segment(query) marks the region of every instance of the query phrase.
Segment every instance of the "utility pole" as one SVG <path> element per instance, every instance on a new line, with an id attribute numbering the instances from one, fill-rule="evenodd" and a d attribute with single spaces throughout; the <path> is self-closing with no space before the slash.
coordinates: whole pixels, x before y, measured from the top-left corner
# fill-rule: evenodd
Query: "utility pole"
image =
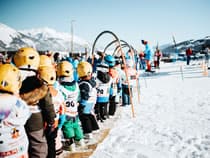
<path id="1" fill-rule="evenodd" d="M 73 49 L 73 22 L 75 22 L 75 20 L 71 20 L 71 52 L 72 54 L 74 50 Z"/>

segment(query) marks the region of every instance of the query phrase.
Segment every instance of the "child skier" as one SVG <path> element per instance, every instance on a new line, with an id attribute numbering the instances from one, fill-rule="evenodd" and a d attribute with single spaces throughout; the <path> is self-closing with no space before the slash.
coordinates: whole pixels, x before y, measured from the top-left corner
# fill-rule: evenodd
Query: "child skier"
<path id="1" fill-rule="evenodd" d="M 109 66 L 109 74 L 112 80 L 111 89 L 109 103 L 109 115 L 113 116 L 115 114 L 116 110 L 116 104 L 117 104 L 115 99 L 117 95 L 118 91 L 119 81 L 118 71 L 114 68 L 115 64 L 115 59 L 114 57 L 110 55 L 106 55 L 104 59 L 106 64 L 110 65 Z"/>
<path id="2" fill-rule="evenodd" d="M 62 91 L 65 98 L 65 121 L 63 124 L 63 129 L 62 127 L 64 137 L 66 140 L 65 144 L 65 148 L 67 148 L 67 150 L 74 151 L 75 149 L 75 144 L 82 146 L 84 146 L 83 136 L 83 132 L 80 126 L 80 121 L 78 115 L 78 103 L 80 95 L 80 92 L 78 84 L 74 79 L 73 71 L 74 73 L 73 67 L 71 63 L 67 61 L 63 61 L 57 64 L 57 74 L 59 83 L 64 87 L 60 90 Z"/>
<path id="3" fill-rule="evenodd" d="M 116 60 L 115 65 L 116 66 L 114 66 L 118 73 L 119 77 L 118 80 L 119 78 L 118 83 L 118 87 L 117 94 L 115 98 L 115 102 L 120 105 L 122 104 L 122 77 L 124 73 L 122 69 L 122 62 L 121 57 L 115 57 L 115 62 Z"/>
<path id="4" fill-rule="evenodd" d="M 98 123 L 97 123 L 94 112 L 94 108 L 96 101 L 97 94 L 96 89 L 96 83 L 94 79 L 92 77 L 92 66 L 87 62 L 83 61 L 78 64 L 77 71 L 80 79 L 79 84 L 80 91 L 81 97 L 79 108 L 79 114 L 83 130 L 84 134 L 85 134 L 85 138 L 90 139 L 92 138 L 92 132 L 99 129 Z"/>
<path id="5" fill-rule="evenodd" d="M 124 73 L 122 77 L 122 98 L 123 106 L 129 105 L 131 104 L 130 99 L 129 90 L 128 83 L 129 82 L 131 96 L 132 94 L 133 87 L 136 81 L 137 75 L 137 73 L 133 66 L 133 62 L 130 58 L 129 60 L 126 60 L 127 76 L 128 74 L 128 82 L 126 76 L 125 67 L 124 68 Z"/>
<path id="6" fill-rule="evenodd" d="M 110 89 L 111 83 L 111 78 L 108 73 L 109 68 L 107 64 L 103 63 L 102 63 L 97 66 L 97 75 L 96 79 L 97 85 L 97 99 L 95 107 L 95 111 L 97 119 L 98 121 L 99 119 L 102 123 L 104 119 L 105 121 L 108 114 L 107 111 L 107 106 L 109 102 Z"/>
<path id="7" fill-rule="evenodd" d="M 52 132 L 48 130 L 45 130 L 48 146 L 48 156 L 46 157 L 51 158 L 56 157 L 56 155 L 58 155 L 62 153 L 61 133 L 62 122 L 63 121 L 59 120 L 62 116 L 64 112 L 64 98 L 60 90 L 57 87 L 59 86 L 54 87 L 54 85 L 56 81 L 56 73 L 55 69 L 52 64 L 51 59 L 47 56 L 44 55 L 40 56 L 40 65 L 38 70 L 38 74 L 41 80 L 47 84 L 50 90 L 50 92 L 52 96 L 52 100 L 54 107 L 56 115 L 55 122 L 54 127 L 55 125 L 55 130 Z"/>
<path id="8" fill-rule="evenodd" d="M 0 103 L 1 101 L 0 108 L 0 157 L 17 158 L 28 158 L 28 144 L 29 144 L 27 136 L 24 127 L 24 125 L 31 114 L 27 105 L 18 95 L 20 86 L 21 86 L 21 78 L 19 70 L 14 66 L 10 64 L 2 64 L 0 67 Z"/>

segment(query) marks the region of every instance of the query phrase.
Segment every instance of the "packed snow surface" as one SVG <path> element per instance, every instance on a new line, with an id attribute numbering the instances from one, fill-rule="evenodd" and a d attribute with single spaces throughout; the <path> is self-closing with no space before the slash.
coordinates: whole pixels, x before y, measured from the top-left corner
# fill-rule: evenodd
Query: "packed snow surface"
<path id="1" fill-rule="evenodd" d="M 147 74 L 141 71 L 140 84 L 140 103 L 138 100 L 138 94 L 136 89 L 134 89 L 133 103 L 134 107 L 135 117 L 132 116 L 131 106 L 123 107 L 118 107 L 120 114 L 112 121 L 115 121 L 109 135 L 97 148 L 91 157 L 92 158 L 210 158 L 210 74 L 204 73 L 204 69 L 202 61 L 193 61 L 188 67 L 185 62 L 165 63 L 161 63 L 161 67 L 159 71 L 153 75 Z M 103 126 L 109 126 L 108 121 Z"/>

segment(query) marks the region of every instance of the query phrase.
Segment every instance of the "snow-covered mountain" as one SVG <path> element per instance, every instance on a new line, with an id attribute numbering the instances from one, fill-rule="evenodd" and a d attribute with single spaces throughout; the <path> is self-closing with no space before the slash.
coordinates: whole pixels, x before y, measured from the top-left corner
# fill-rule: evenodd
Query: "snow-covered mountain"
<path id="1" fill-rule="evenodd" d="M 0 23 L 0 51 L 11 51 L 16 50 L 21 47 L 26 46 L 35 46 L 33 40 L 33 38 L 30 38 L 30 37 L 23 34 L 22 33 L 15 30 L 11 28 L 6 25 Z"/>
<path id="2" fill-rule="evenodd" d="M 58 32 L 55 30 L 47 27 L 43 28 L 36 29 L 24 30 L 18 31 L 4 24 L 0 23 L 0 35 L 1 33 L 0 40 L 0 51 L 15 51 L 20 48 L 26 46 L 28 46 L 33 47 L 40 51 L 44 51 L 48 50 L 55 51 L 68 51 L 68 53 L 71 49 L 71 35 L 67 33 Z M 88 42 L 81 38 L 74 35 L 73 37 L 74 45 L 74 51 L 84 51 L 85 47 L 89 47 L 89 46 Z"/>
<path id="3" fill-rule="evenodd" d="M 55 51 L 70 52 L 71 50 L 71 38 L 72 40 L 70 33 L 57 32 L 56 30 L 47 27 L 27 30 L 22 30 L 18 31 L 4 24 L 0 23 L 0 51 L 15 51 L 20 48 L 26 46 L 34 47 L 35 48 L 40 51 L 44 51 L 48 50 Z M 210 36 L 207 36 L 201 39 L 192 40 L 189 40 L 183 41 L 176 44 L 176 48 L 175 50 L 174 44 L 168 44 L 160 46 L 161 51 L 162 50 L 163 54 L 170 54 L 176 52 L 181 52 L 185 51 L 187 47 L 191 47 L 194 51 L 195 52 L 199 52 L 207 46 L 210 46 Z M 74 45 L 74 52 L 84 52 L 86 46 L 86 48 L 90 48 L 91 47 L 88 43 L 88 42 L 81 38 L 74 35 L 73 37 Z"/>
<path id="4" fill-rule="evenodd" d="M 193 49 L 194 53 L 198 53 L 203 51 L 207 46 L 210 47 L 210 36 L 207 36 L 201 39 L 192 39 L 184 41 L 178 43 L 177 42 L 175 47 L 175 44 L 171 44 L 166 46 L 161 49 L 163 53 L 167 55 L 168 54 L 177 52 L 180 53 L 185 52 L 186 49 L 190 47 L 191 48 Z"/>

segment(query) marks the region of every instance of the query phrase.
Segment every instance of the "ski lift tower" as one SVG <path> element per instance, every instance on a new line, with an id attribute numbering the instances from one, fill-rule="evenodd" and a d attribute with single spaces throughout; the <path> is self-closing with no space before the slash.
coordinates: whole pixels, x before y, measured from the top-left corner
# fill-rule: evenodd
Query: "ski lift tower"
<path id="1" fill-rule="evenodd" d="M 179 52 L 177 48 L 177 44 L 175 38 L 175 36 L 173 34 L 172 37 L 174 43 L 174 47 L 175 53 L 174 52 L 175 58 L 174 56 L 175 59 L 174 60 L 176 61 L 178 57 Z"/>
<path id="2" fill-rule="evenodd" d="M 73 49 L 73 22 L 75 22 L 75 20 L 71 20 L 71 52 L 72 54 L 74 50 Z"/>

